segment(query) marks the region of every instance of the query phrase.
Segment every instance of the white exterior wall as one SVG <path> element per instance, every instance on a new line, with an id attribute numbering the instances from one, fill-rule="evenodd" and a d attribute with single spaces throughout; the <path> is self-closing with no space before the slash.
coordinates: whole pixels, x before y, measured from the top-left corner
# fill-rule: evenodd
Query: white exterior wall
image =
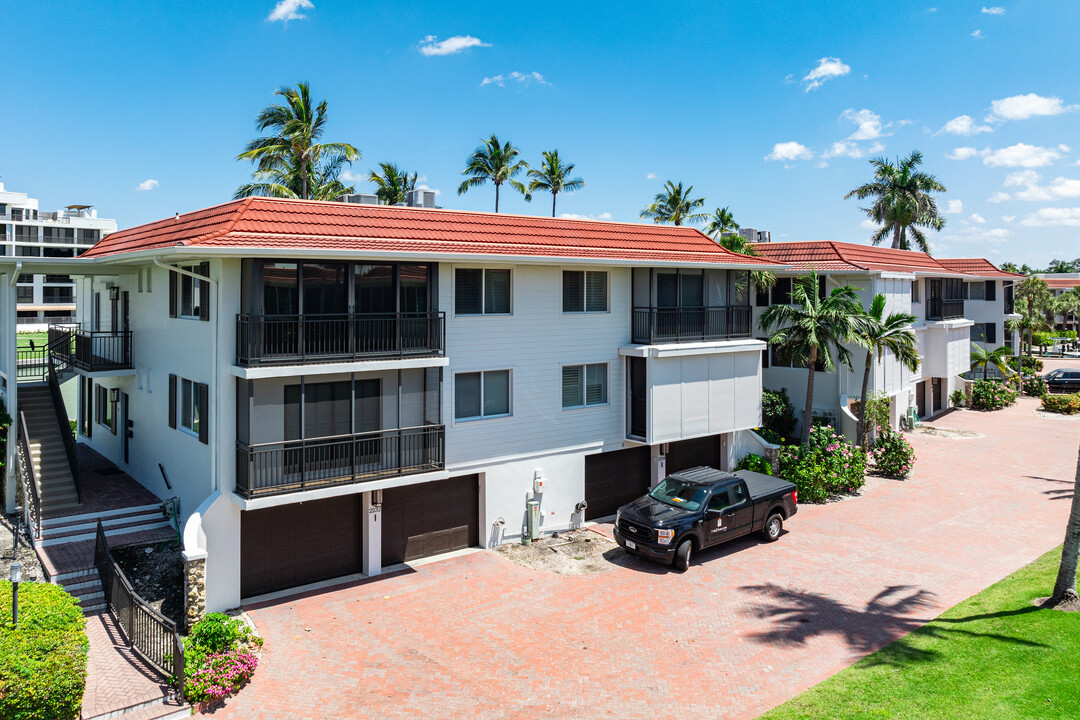
<path id="1" fill-rule="evenodd" d="M 1004 327 L 1006 318 L 1004 310 L 1004 281 L 995 279 L 995 300 L 965 300 L 965 318 L 975 323 L 991 323 L 996 327 L 995 334 L 996 341 L 992 343 L 984 343 L 974 340 L 970 341 L 976 345 L 984 346 L 990 351 L 1006 344 L 1007 332 Z"/>
<path id="2" fill-rule="evenodd" d="M 753 342 L 749 348 L 735 351 L 676 357 L 649 357 L 648 371 L 650 395 L 649 399 L 650 445 L 759 427 L 761 420 L 761 345 Z"/>

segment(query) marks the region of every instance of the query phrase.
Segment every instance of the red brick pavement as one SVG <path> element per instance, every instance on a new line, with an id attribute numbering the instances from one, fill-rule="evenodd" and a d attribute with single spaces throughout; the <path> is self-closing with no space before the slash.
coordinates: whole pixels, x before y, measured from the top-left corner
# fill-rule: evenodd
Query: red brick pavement
<path id="1" fill-rule="evenodd" d="M 417 570 L 248 610 L 266 640 L 260 666 L 251 684 L 216 713 L 224 718 L 496 718 L 571 717 L 658 718 L 701 714 L 713 718 L 750 718 L 813 685 L 1061 543 L 1077 454 L 1080 420 L 1037 417 L 1035 400 L 1023 399 L 1015 407 L 995 413 L 950 412 L 931 424 L 976 431 L 984 436 L 965 440 L 914 435 L 919 460 L 914 476 L 905 482 L 877 480 L 863 496 L 827 506 L 802 506 L 781 541 L 768 545 L 746 538 L 701 554 L 685 575 L 645 561 L 588 576 L 558 576 L 522 568 L 490 552 L 477 553 L 421 567 Z"/>
<path id="2" fill-rule="evenodd" d="M 89 640 L 89 647 L 86 690 L 82 706 L 82 718 L 94 718 L 106 713 L 161 699 L 168 693 L 169 687 L 162 683 L 160 677 L 128 648 L 121 631 L 108 613 L 97 613 L 87 617 L 86 629 Z M 180 706 L 174 703 L 169 706 L 176 711 Z"/>

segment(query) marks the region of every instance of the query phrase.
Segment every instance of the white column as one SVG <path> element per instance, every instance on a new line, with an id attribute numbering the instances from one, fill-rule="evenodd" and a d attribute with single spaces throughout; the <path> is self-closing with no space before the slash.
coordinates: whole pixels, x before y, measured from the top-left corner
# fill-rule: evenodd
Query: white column
<path id="1" fill-rule="evenodd" d="M 363 544 L 362 571 L 365 575 L 372 577 L 381 574 L 381 504 L 373 503 L 373 492 L 363 492 L 362 497 L 362 540 Z M 381 495 L 381 491 L 373 491 Z"/>
<path id="2" fill-rule="evenodd" d="M 15 502 L 17 477 L 16 468 L 16 460 L 18 429 L 17 416 L 18 403 L 17 392 L 17 353 L 16 290 L 10 281 L 15 277 L 10 273 L 0 276 L 0 352 L 0 369 L 7 379 L 5 398 L 7 411 L 12 418 L 8 433 L 6 453 L 6 476 L 4 486 L 4 504 L 7 513 L 13 513 L 16 507 Z"/>

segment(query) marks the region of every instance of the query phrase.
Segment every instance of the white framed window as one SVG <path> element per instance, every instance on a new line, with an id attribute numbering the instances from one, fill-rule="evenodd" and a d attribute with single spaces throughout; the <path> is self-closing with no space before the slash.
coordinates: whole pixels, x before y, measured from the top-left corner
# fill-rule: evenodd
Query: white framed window
<path id="1" fill-rule="evenodd" d="M 585 313 L 608 312 L 608 273 L 604 271 L 563 271 L 563 313 Z"/>
<path id="2" fill-rule="evenodd" d="M 511 415 L 511 374 L 509 370 L 460 373 L 455 374 L 455 420 L 473 420 L 507 416 Z"/>
<path id="3" fill-rule="evenodd" d="M 455 273 L 455 315 L 478 315 L 511 314 L 511 269 L 502 269 L 456 268 Z"/>
<path id="4" fill-rule="evenodd" d="M 966 299 L 975 300 L 986 300 L 986 285 L 985 281 L 979 281 L 977 282 L 969 282 L 965 283 Z"/>
<path id="5" fill-rule="evenodd" d="M 169 317 L 194 320 L 209 321 L 209 282 L 200 279 L 189 274 L 171 270 L 169 274 Z M 204 262 L 198 265 L 179 267 L 184 271 L 205 277 L 209 276 L 209 263 Z M 147 292 L 151 291 L 147 282 Z"/>
<path id="6" fill-rule="evenodd" d="M 116 435 L 116 420 L 115 407 L 110 397 L 110 389 L 101 385 L 95 385 L 95 417 L 98 424 L 104 426 L 109 429 L 112 434 Z"/>
<path id="7" fill-rule="evenodd" d="M 200 301 L 202 290 L 202 281 L 187 275 L 180 275 L 178 279 L 179 291 L 179 317 L 186 319 L 200 319 Z"/>
<path id="8" fill-rule="evenodd" d="M 200 418 L 197 393 L 197 384 L 187 379 L 181 379 L 180 395 L 179 422 L 181 428 L 194 435 L 198 436 L 200 427 Z"/>
<path id="9" fill-rule="evenodd" d="M 911 300 L 913 303 L 917 303 L 921 302 L 920 297 L 920 280 L 917 279 L 912 281 L 911 286 Z"/>
<path id="10" fill-rule="evenodd" d="M 608 365 L 604 363 L 566 366 L 562 367 L 562 409 L 578 408 L 608 404 Z"/>
<path id="11" fill-rule="evenodd" d="M 204 444 L 208 444 L 208 421 L 209 395 L 207 385 L 169 374 L 169 410 L 168 421 L 171 428 L 177 429 L 195 437 Z"/>

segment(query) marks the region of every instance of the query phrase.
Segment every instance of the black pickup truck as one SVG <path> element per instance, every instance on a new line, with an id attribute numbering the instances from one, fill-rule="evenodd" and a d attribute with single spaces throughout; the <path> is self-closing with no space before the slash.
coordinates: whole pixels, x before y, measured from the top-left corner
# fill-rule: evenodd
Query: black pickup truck
<path id="1" fill-rule="evenodd" d="M 784 522 L 797 512 L 797 488 L 792 483 L 764 474 L 741 470 L 731 473 L 702 466 L 674 473 L 658 484 L 649 494 L 618 509 L 613 533 L 618 544 L 628 551 L 646 558 L 672 563 L 678 570 L 687 570 L 694 551 L 759 531 L 765 540 L 771 542 L 779 538 Z"/>

